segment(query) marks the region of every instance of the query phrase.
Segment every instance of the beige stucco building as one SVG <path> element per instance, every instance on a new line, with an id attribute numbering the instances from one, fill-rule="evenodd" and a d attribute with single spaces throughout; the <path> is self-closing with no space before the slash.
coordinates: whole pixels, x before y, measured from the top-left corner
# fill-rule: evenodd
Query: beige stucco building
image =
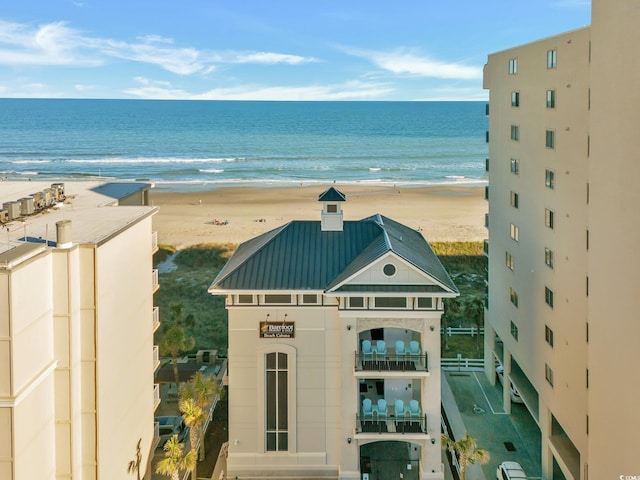
<path id="1" fill-rule="evenodd" d="M 328 478 L 353 479 L 368 478 L 443 479 L 440 436 L 440 320 L 444 298 L 458 296 L 457 289 L 421 234 L 379 214 L 359 221 L 343 221 L 342 203 L 346 196 L 332 188 L 319 195 L 322 208 L 317 221 L 295 221 L 241 244 L 209 289 L 213 295 L 225 295 L 229 318 L 229 446 L 226 472 L 229 478 Z"/>
<path id="2" fill-rule="evenodd" d="M 640 77 L 640 6 L 632 0 L 593 0 L 591 26 L 490 55 L 484 73 L 484 87 L 490 90 L 489 131 L 489 289 L 486 316 L 485 356 L 487 373 L 493 382 L 496 362 L 501 363 L 541 430 L 543 478 L 591 479 L 620 478 L 640 474 L 637 451 L 640 416 L 635 400 L 638 394 L 635 354 L 640 336 L 638 281 L 640 233 L 638 218 L 640 167 L 636 157 L 640 147 L 640 92 L 637 85 Z M 510 394 L 505 381 L 504 404 L 510 410 Z"/>
<path id="3" fill-rule="evenodd" d="M 158 325 L 158 317 L 153 305 L 153 293 L 157 286 L 157 275 L 152 270 L 152 255 L 156 248 L 151 222 L 156 209 L 147 205 L 149 184 L 127 183 L 70 182 L 52 185 L 42 182 L 1 182 L 0 187 L 1 200 L 0 259 L 0 476 L 3 480 L 104 479 L 129 478 L 128 468 L 131 461 L 136 463 L 139 443 L 141 477 L 147 470 L 147 464 L 155 446 L 154 411 L 159 403 L 159 390 L 153 383 L 154 370 L 159 365 L 157 348 L 153 344 L 153 334 Z"/>

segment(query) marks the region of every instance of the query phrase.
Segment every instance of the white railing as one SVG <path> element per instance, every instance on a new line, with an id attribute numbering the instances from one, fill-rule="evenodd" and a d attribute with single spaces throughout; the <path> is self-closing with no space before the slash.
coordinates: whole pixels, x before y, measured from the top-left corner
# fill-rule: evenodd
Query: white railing
<path id="1" fill-rule="evenodd" d="M 446 370 L 459 370 L 476 371 L 480 371 L 484 370 L 484 359 L 461 358 L 461 355 L 456 358 L 441 358 L 441 369 Z"/>
<path id="2" fill-rule="evenodd" d="M 158 271 L 157 269 L 153 269 L 152 272 L 152 288 L 154 292 L 159 288 L 159 276 Z"/>
<path id="3" fill-rule="evenodd" d="M 153 360 L 154 372 L 157 370 L 160 365 L 159 346 L 154 344 L 153 349 Z"/>
<path id="4" fill-rule="evenodd" d="M 158 251 L 158 233 L 159 232 L 156 231 L 152 232 L 152 237 L 151 242 L 152 240 L 152 253 L 154 253 Z"/>
<path id="5" fill-rule="evenodd" d="M 442 328 L 440 329 L 441 335 L 445 333 L 445 329 L 448 336 L 457 335 L 468 335 L 473 336 L 477 335 L 478 328 L 473 326 L 471 327 L 447 327 L 446 329 Z M 481 335 L 484 335 L 484 327 L 480 327 L 479 331 Z"/>
<path id="6" fill-rule="evenodd" d="M 154 332 L 159 328 L 160 324 L 159 307 L 155 306 L 154 308 L 153 306 L 153 315 L 152 320 L 153 330 Z"/>
<path id="7" fill-rule="evenodd" d="M 154 412 L 160 404 L 161 402 L 160 389 L 160 385 L 158 384 L 154 384 Z"/>

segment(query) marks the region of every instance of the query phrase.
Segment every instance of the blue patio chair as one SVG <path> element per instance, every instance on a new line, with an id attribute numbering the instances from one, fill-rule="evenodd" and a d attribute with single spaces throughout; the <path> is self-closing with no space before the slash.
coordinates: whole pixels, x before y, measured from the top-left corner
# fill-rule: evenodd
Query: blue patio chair
<path id="1" fill-rule="evenodd" d="M 410 417 L 413 420 L 419 420 L 421 416 L 421 412 L 419 404 L 420 403 L 416 400 L 411 400 L 409 403 L 409 407 L 408 409 Z"/>
<path id="2" fill-rule="evenodd" d="M 395 412 L 395 417 L 399 420 L 404 420 L 405 412 L 405 408 L 403 400 L 399 399 L 398 398 L 395 402 L 394 408 Z"/>
<path id="3" fill-rule="evenodd" d="M 385 341 L 383 340 L 377 340 L 376 345 L 376 359 L 379 361 L 383 361 L 383 363 L 386 359 L 386 355 L 387 351 Z"/>
<path id="4" fill-rule="evenodd" d="M 362 403 L 362 416 L 363 420 L 372 420 L 373 418 L 373 410 L 372 403 L 371 399 L 367 398 L 365 398 Z"/>
<path id="5" fill-rule="evenodd" d="M 404 358 L 407 352 L 406 351 L 404 341 L 400 340 L 397 340 L 395 344 L 395 352 L 398 359 L 399 360 L 404 360 Z"/>
<path id="6" fill-rule="evenodd" d="M 378 418 L 381 419 L 386 419 L 386 418 L 388 414 L 387 404 L 386 400 L 381 398 L 382 399 L 378 399 L 377 404 L 377 410 Z"/>
<path id="7" fill-rule="evenodd" d="M 421 351 L 420 347 L 419 342 L 414 340 L 410 342 L 409 347 L 409 353 L 411 357 L 418 357 L 421 355 Z"/>
<path id="8" fill-rule="evenodd" d="M 362 345 L 362 350 L 361 350 L 363 357 L 363 361 L 372 361 L 373 359 L 373 352 L 372 345 L 370 340 L 363 340 Z"/>

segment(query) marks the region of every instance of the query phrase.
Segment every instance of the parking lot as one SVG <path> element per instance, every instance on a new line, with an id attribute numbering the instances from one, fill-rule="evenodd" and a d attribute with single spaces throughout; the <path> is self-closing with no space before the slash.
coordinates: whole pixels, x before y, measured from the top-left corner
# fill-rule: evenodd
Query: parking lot
<path id="1" fill-rule="evenodd" d="M 448 417 L 453 416 L 449 413 L 454 407 L 447 405 L 447 391 L 449 387 L 460 417 L 456 420 L 450 418 L 455 435 L 463 434 L 465 430 L 477 440 L 479 447 L 488 450 L 491 457 L 489 462 L 480 469 L 476 466 L 468 471 L 467 480 L 495 479 L 497 466 L 504 461 L 515 461 L 521 464 L 529 479 L 541 479 L 541 437 L 539 429 L 524 405 L 512 403 L 512 415 L 505 414 L 502 404 L 502 386 L 498 383 L 492 387 L 483 372 L 465 371 L 445 371 L 443 377 L 443 400 Z"/>

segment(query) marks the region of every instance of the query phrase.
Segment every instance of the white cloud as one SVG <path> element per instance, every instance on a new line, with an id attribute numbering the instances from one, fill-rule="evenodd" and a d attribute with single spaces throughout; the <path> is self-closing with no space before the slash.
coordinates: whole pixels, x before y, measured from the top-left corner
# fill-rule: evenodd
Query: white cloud
<path id="1" fill-rule="evenodd" d="M 107 56 L 142 63 L 154 65 L 170 72 L 180 75 L 208 74 L 215 70 L 218 64 L 248 63 L 259 64 L 287 64 L 294 65 L 317 61 L 313 58 L 274 52 L 219 52 L 176 46 L 174 39 L 153 34 L 137 37 L 134 42 L 87 36 L 61 22 L 49 23 L 35 27 L 30 25 L 8 22 L 0 20 L 0 65 L 36 65 L 40 66 L 55 65 L 96 66 L 105 64 Z"/>
<path id="2" fill-rule="evenodd" d="M 138 81 L 143 86 L 126 89 L 123 93 L 144 99 L 179 99 L 202 100 L 286 100 L 290 101 L 349 100 L 361 100 L 381 98 L 393 92 L 394 88 L 383 84 L 365 83 L 358 81 L 354 81 L 331 85 L 285 86 L 265 86 L 245 85 L 228 88 L 217 88 L 201 93 L 190 93 L 180 89 L 150 81 L 146 79 L 145 83 Z"/>
<path id="3" fill-rule="evenodd" d="M 92 90 L 96 88 L 96 86 L 94 85 L 79 84 L 75 84 L 74 87 L 75 90 L 79 92 L 84 92 Z"/>
<path id="4" fill-rule="evenodd" d="M 268 52 L 258 52 L 254 53 L 237 54 L 236 63 L 268 64 L 273 64 L 284 63 L 292 65 L 315 62 L 318 61 L 312 57 L 304 57 L 296 55 L 281 54 Z"/>
<path id="5" fill-rule="evenodd" d="M 445 79 L 464 79 L 466 80 L 482 78 L 482 67 L 469 66 L 459 63 L 444 62 L 406 52 L 402 49 L 389 52 L 358 49 L 344 48 L 345 53 L 362 58 L 366 59 L 380 68 L 398 75 L 418 76 L 425 77 Z"/>

